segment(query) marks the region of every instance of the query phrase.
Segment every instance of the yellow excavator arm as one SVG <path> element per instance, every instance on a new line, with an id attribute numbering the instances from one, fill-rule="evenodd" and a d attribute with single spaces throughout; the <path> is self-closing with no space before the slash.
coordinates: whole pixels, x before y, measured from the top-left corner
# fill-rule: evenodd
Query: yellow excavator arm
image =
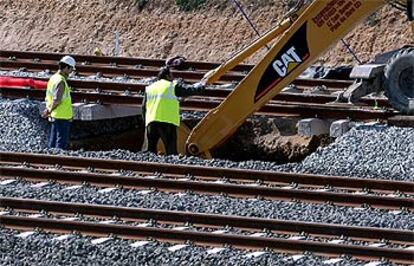
<path id="1" fill-rule="evenodd" d="M 246 119 L 251 114 L 258 110 L 288 85 L 327 50 L 331 46 L 350 31 L 362 20 L 375 12 L 390 1 L 384 0 L 333 0 L 315 1 L 306 3 L 302 0 L 296 10 L 278 26 L 256 41 L 229 61 L 218 68 L 208 73 L 205 77 L 206 83 L 212 83 L 219 79 L 224 73 L 228 71 L 275 38 L 280 37 L 277 41 L 263 58 L 238 85 L 234 90 L 219 106 L 208 113 L 191 132 L 186 143 L 187 154 L 202 156 L 231 136 Z"/>

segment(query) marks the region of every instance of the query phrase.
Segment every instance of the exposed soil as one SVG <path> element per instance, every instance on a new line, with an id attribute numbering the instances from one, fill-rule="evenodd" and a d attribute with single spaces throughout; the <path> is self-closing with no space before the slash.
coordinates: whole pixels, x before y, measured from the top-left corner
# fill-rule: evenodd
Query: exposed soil
<path id="1" fill-rule="evenodd" d="M 256 38 L 254 33 L 243 18 L 228 1 L 208 0 L 208 5 L 197 11 L 188 12 L 180 11 L 173 0 L 150 0 L 142 9 L 132 0 L 59 0 L 0 0 L 0 49 L 30 50 L 52 52 L 70 52 L 84 54 L 92 54 L 95 47 L 99 47 L 107 54 L 112 54 L 114 45 L 114 32 L 119 31 L 122 43 L 121 55 L 154 58 L 163 58 L 174 55 L 183 55 L 189 59 L 221 62 Z M 405 14 L 390 7 L 385 7 L 353 31 L 345 38 L 363 61 L 368 61 L 377 53 L 398 48 L 405 44 L 414 44 L 406 18 Z M 268 0 L 264 1 L 242 0 L 241 2 L 261 33 L 265 32 L 277 23 L 288 10 L 287 3 L 292 1 Z M 320 59 L 318 63 L 339 64 L 353 64 L 353 59 L 340 43 Z M 257 62 L 260 54 L 250 59 L 249 63 Z"/>
<path id="2" fill-rule="evenodd" d="M 253 160 L 273 161 L 278 163 L 297 162 L 302 160 L 316 150 L 326 138 L 324 137 L 303 137 L 296 134 L 297 131 L 296 126 L 298 118 L 276 118 L 256 117 L 247 120 L 235 133 L 230 139 L 213 152 L 214 157 L 229 159 L 236 161 Z"/>

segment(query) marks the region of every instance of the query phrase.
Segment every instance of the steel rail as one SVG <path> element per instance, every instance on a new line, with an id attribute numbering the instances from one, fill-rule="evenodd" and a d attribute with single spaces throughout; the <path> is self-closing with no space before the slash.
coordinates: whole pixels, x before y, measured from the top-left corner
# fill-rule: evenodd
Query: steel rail
<path id="1" fill-rule="evenodd" d="M 118 92 L 122 93 L 129 92 L 137 92 L 143 94 L 146 86 L 145 84 L 135 83 L 109 82 L 100 81 L 82 80 L 69 79 L 68 84 L 75 90 L 86 90 L 86 92 L 97 91 L 101 92 L 104 91 L 109 93 Z M 334 102 L 337 97 L 333 95 L 302 93 L 296 93 L 282 92 L 273 98 L 273 100 L 280 101 L 292 102 L 315 103 L 325 104 Z M 203 94 L 203 97 L 210 97 L 225 98 L 233 91 L 230 89 L 224 89 L 215 87 L 214 89 L 207 88 Z M 387 99 L 381 98 L 362 98 L 360 102 L 369 106 L 390 107 Z M 325 82 L 329 82 L 329 80 L 316 80 L 310 79 L 306 80 L 303 79 L 297 80 L 293 83 L 302 83 L 306 84 L 319 83 L 317 86 L 325 84 Z M 48 81 L 48 78 L 35 78 L 38 80 Z M 307 86 L 301 85 L 305 87 Z"/>
<path id="2" fill-rule="evenodd" d="M 291 84 L 294 84 L 298 86 L 313 87 L 324 85 L 328 87 L 328 88 L 337 89 L 344 89 L 348 87 L 353 84 L 353 80 L 345 80 L 325 79 L 312 79 L 298 78 Z"/>
<path id="3" fill-rule="evenodd" d="M 79 89 L 85 89 L 115 91 L 123 92 L 127 90 L 133 92 L 144 92 L 145 88 L 147 85 L 143 83 L 121 82 L 117 81 L 109 82 L 111 81 L 91 80 L 86 80 L 68 79 L 68 83 L 72 88 Z M 331 82 L 337 82 L 333 80 L 298 79 L 293 82 L 293 84 L 301 84 L 303 85 L 298 85 L 300 90 L 304 90 L 309 87 L 320 86 L 328 84 Z M 206 93 L 202 95 L 217 97 L 227 97 L 233 89 L 224 89 L 216 86 L 212 89 L 207 88 Z M 309 96 L 330 96 L 334 101 L 337 97 L 335 96 L 323 94 L 308 94 L 304 93 L 304 95 Z M 41 77 L 36 77 L 35 80 L 41 80 L 46 82 L 50 79 Z M 327 88 L 333 91 L 337 91 L 345 88 L 344 87 L 338 88 L 332 87 L 334 88 Z M 378 98 L 374 98 L 380 101 L 384 99 Z M 7 77 L 15 77 L 10 75 Z M 286 92 L 281 92 L 282 95 Z M 365 100 L 366 98 L 361 99 Z"/>
<path id="4" fill-rule="evenodd" d="M 166 60 L 142 58 L 118 57 L 105 57 L 83 55 L 74 54 L 71 55 L 81 62 L 97 63 L 101 63 L 110 65 L 114 63 L 120 65 L 128 65 L 135 66 L 139 65 L 157 67 L 164 66 Z M 66 54 L 60 53 L 25 52 L 19 51 L 8 51 L 0 50 L 0 57 L 6 58 L 13 57 L 20 59 L 31 59 L 52 60 L 56 62 L 62 58 Z M 312 86 L 325 85 L 330 88 L 338 88 L 342 89 L 351 85 L 354 81 L 350 80 L 336 80 L 324 79 L 322 85 L 318 79 L 299 79 L 292 83 L 301 86 Z M 194 61 L 186 61 L 187 65 L 192 68 L 203 70 L 210 70 L 219 67 L 220 63 L 213 63 Z M 249 72 L 255 65 L 238 65 L 232 71 L 236 71 Z"/>
<path id="5" fill-rule="evenodd" d="M 300 200 L 315 202 L 331 202 L 344 205 L 359 206 L 366 204 L 376 207 L 383 208 L 404 208 L 414 209 L 414 199 L 410 198 L 394 197 L 388 197 L 373 195 L 356 194 L 332 192 L 276 188 L 278 187 L 253 186 L 236 184 L 220 183 L 201 181 L 179 180 L 164 178 L 138 177 L 131 177 L 119 175 L 73 172 L 58 170 L 47 170 L 33 169 L 0 165 L 0 176 L 10 178 L 17 177 L 21 177 L 32 180 L 39 180 L 46 181 L 51 180 L 61 182 L 80 183 L 87 182 L 93 184 L 108 186 L 125 186 L 135 188 L 156 188 L 169 191 L 185 191 L 190 190 L 205 193 L 221 194 L 223 193 L 231 195 L 246 197 L 257 196 L 275 199 Z"/>
<path id="6" fill-rule="evenodd" d="M 44 211 L 68 214 L 77 214 L 112 217 L 147 220 L 152 219 L 158 221 L 168 222 L 187 223 L 223 227 L 228 226 L 242 228 L 256 229 L 260 230 L 265 229 L 274 231 L 299 233 L 304 232 L 310 234 L 337 236 L 344 236 L 374 240 L 390 240 L 411 243 L 414 241 L 414 231 L 368 227 L 348 226 L 333 224 L 293 221 L 240 216 L 185 212 L 154 209 L 111 206 L 92 204 L 68 203 L 62 202 L 27 199 L 4 197 L 0 197 L 0 207 L 18 210 Z"/>
<path id="7" fill-rule="evenodd" d="M 76 65 L 76 72 L 83 75 L 88 74 L 95 74 L 99 72 L 103 74 L 103 76 L 122 76 L 127 75 L 128 77 L 139 78 L 156 77 L 159 71 L 158 69 L 144 69 L 128 67 L 123 67 L 88 65 Z M 39 70 L 43 71 L 48 69 L 51 70 L 57 70 L 57 65 L 52 63 L 37 63 L 31 62 L 9 61 L 0 61 L 0 67 L 3 69 L 15 69 L 24 68 L 28 70 Z M 183 71 L 173 70 L 172 72 L 175 78 L 181 78 L 192 81 L 201 80 L 204 76 L 204 72 L 187 71 Z M 237 82 L 242 80 L 245 76 L 240 74 L 234 73 L 228 73 L 230 74 L 223 75 L 220 79 L 221 82 Z"/>
<path id="8" fill-rule="evenodd" d="M 99 72 L 108 75 L 125 75 L 137 77 L 155 77 L 158 73 L 158 69 L 145 69 L 135 68 L 132 64 L 128 67 L 122 66 L 83 65 L 79 65 L 77 68 L 77 72 L 83 74 L 95 74 Z M 2 59 L 0 57 L 0 68 L 12 70 L 20 68 L 25 68 L 29 70 L 45 70 L 47 69 L 52 70 L 57 69 L 57 62 L 49 63 L 42 63 L 26 61 L 13 61 Z M 342 89 L 346 88 L 352 84 L 353 80 L 314 79 L 298 78 L 292 84 L 299 86 L 312 87 L 324 85 L 328 88 Z M 190 80 L 201 80 L 206 72 L 204 71 L 183 71 L 173 70 L 174 76 Z M 231 72 L 221 77 L 220 81 L 233 82 L 241 81 L 246 76 L 243 74 Z"/>
<path id="9" fill-rule="evenodd" d="M 79 62 L 88 62 L 93 64 L 98 63 L 111 65 L 112 64 L 136 66 L 139 65 L 155 67 L 160 67 L 165 64 L 165 60 L 156 59 L 138 58 L 116 57 L 101 57 L 84 55 L 72 54 Z M 25 52 L 19 51 L 8 51 L 0 50 L 0 58 L 3 57 L 4 59 L 13 57 L 21 59 L 32 59 L 51 60 L 55 61 L 55 64 L 66 54 L 60 53 Z M 351 80 L 336 80 L 324 79 L 322 85 L 320 79 L 303 79 L 299 78 L 292 83 L 299 86 L 312 86 L 325 85 L 330 88 L 338 88 L 342 89 L 349 86 L 354 82 Z M 191 68 L 203 70 L 213 70 L 221 65 L 218 63 L 212 63 L 196 61 L 187 61 L 186 64 Z M 238 65 L 232 71 L 236 71 L 249 72 L 255 65 Z"/>
<path id="10" fill-rule="evenodd" d="M 142 83 L 134 83 L 130 82 L 128 83 L 116 81 L 110 82 L 98 80 L 84 80 L 68 79 L 68 84 L 73 87 L 93 89 L 113 90 L 120 91 L 130 90 L 131 91 L 143 91 L 146 85 Z M 298 89 L 303 90 L 306 88 L 310 88 L 325 85 L 328 90 L 335 91 L 342 90 L 352 84 L 352 82 L 343 80 L 317 79 L 312 79 L 298 78 L 291 83 L 299 87 Z M 232 90 L 215 88 L 213 90 L 224 91 L 222 95 L 220 94 L 215 96 L 227 96 L 227 93 Z M 50 79 L 41 77 L 36 77 L 32 79 L 47 81 Z M 5 75 L 11 77 L 16 77 L 11 75 Z"/>
<path id="11" fill-rule="evenodd" d="M 327 186 L 346 188 L 379 190 L 393 192 L 398 191 L 411 194 L 414 193 L 414 182 L 387 180 L 371 179 L 348 177 L 317 175 L 268 171 L 263 171 L 243 169 L 220 168 L 204 166 L 182 165 L 162 163 L 140 162 L 120 160 L 97 159 L 66 156 L 60 156 L 41 154 L 6 152 L 0 152 L 0 162 L 5 163 L 24 163 L 44 165 L 58 165 L 66 167 L 72 167 L 102 169 L 108 170 L 119 169 L 140 172 L 154 173 L 155 171 L 160 172 L 165 174 L 185 176 L 189 174 L 200 177 L 213 177 L 220 178 L 224 177 L 231 179 L 253 181 L 259 180 L 264 182 L 283 183 L 288 184 L 292 183 L 308 185 Z"/>
<path id="12" fill-rule="evenodd" d="M 369 120 L 371 121 L 376 119 L 385 120 L 399 113 L 388 109 L 377 109 L 370 107 L 352 106 L 344 104 L 331 105 L 303 103 L 291 103 L 273 102 L 263 106 L 256 114 L 271 115 L 279 116 L 288 114 L 300 117 L 314 117 L 340 119 Z M 72 93 L 72 99 L 76 102 L 93 102 L 105 104 L 118 104 L 141 105 L 143 96 L 137 95 L 109 94 L 100 93 L 83 92 L 77 91 Z M 44 100 L 45 92 L 40 90 L 8 88 L 3 88 L 0 88 L 0 96 L 10 98 L 28 98 L 40 100 Z M 193 97 L 185 100 L 181 103 L 181 107 L 185 110 L 191 110 L 208 111 L 218 106 L 221 102 L 219 99 L 210 99 L 207 101 Z"/>
<path id="13" fill-rule="evenodd" d="M 329 104 L 324 104 L 304 102 L 292 102 L 274 101 L 274 100 L 260 108 L 255 114 L 271 115 L 288 114 L 303 118 L 313 118 L 315 117 L 333 119 L 346 119 L 371 121 L 376 119 L 384 121 L 400 113 L 390 108 L 379 108 L 367 106 L 357 106 L 346 104 L 337 103 Z M 208 111 L 220 105 L 223 100 L 219 99 L 209 98 L 208 101 L 195 97 L 184 100 L 181 104 L 182 107 L 195 108 Z"/>
<path id="14" fill-rule="evenodd" d="M 160 67 L 165 65 L 165 60 L 159 59 L 138 58 L 122 57 L 91 56 L 87 55 L 71 54 L 80 62 L 88 62 L 95 65 L 96 63 L 112 65 L 112 64 L 136 66 L 139 65 L 155 67 Z M 0 57 L 7 59 L 13 57 L 17 59 L 31 59 L 50 60 L 55 61 L 55 64 L 66 54 L 60 53 L 25 52 L 19 51 L 10 51 L 0 50 Z M 351 80 L 339 80 L 323 79 L 323 85 L 319 79 L 303 79 L 299 78 L 292 83 L 299 86 L 313 86 L 324 85 L 330 88 L 338 88 L 342 89 L 349 86 L 354 82 Z M 191 68 L 202 70 L 210 70 L 219 67 L 220 63 L 214 63 L 195 61 L 186 61 L 186 64 Z M 247 72 L 253 69 L 254 65 L 238 65 L 232 71 L 238 71 Z"/>
<path id="15" fill-rule="evenodd" d="M 161 67 L 165 65 L 165 60 L 163 59 L 136 58 L 130 57 L 117 57 L 101 56 L 97 56 L 74 54 L 69 54 L 73 57 L 80 63 L 86 62 L 93 63 L 108 64 L 129 65 L 139 65 L 155 67 Z M 0 57 L 6 58 L 27 59 L 34 59 L 58 61 L 64 56 L 68 54 L 58 53 L 32 52 L 20 51 L 4 50 L 0 50 Z M 205 62 L 195 61 L 186 61 L 186 64 L 191 68 L 203 70 L 209 70 L 219 67 L 220 63 Z M 253 67 L 253 65 L 247 65 L 243 64 L 237 66 L 232 70 L 237 71 L 250 71 Z"/>
<path id="16" fill-rule="evenodd" d="M 196 243 L 211 244 L 224 244 L 250 248 L 267 248 L 287 251 L 309 251 L 317 253 L 339 255 L 344 254 L 356 256 L 362 256 L 366 258 L 385 258 L 403 263 L 412 263 L 414 255 L 414 251 L 405 249 L 387 248 L 327 243 L 313 241 L 281 239 L 276 238 L 248 236 L 229 234 L 217 234 L 193 231 L 183 231 L 171 229 L 129 226 L 130 225 L 101 224 L 90 222 L 66 221 L 53 219 L 22 217 L 18 216 L 0 215 L 0 222 L 3 226 L 20 229 L 23 228 L 27 229 L 40 228 L 47 231 L 72 233 L 74 231 L 86 234 L 95 234 L 105 235 L 112 234 L 129 239 L 140 239 L 149 237 L 157 239 L 172 241 L 185 241 L 189 240 Z"/>

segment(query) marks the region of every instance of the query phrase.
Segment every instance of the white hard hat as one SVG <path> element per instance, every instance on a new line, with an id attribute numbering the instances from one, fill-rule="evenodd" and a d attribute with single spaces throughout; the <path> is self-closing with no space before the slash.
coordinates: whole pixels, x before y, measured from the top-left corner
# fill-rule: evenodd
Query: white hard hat
<path id="1" fill-rule="evenodd" d="M 76 62 L 74 58 L 70 56 L 65 56 L 59 61 L 62 63 L 64 63 L 70 66 L 74 69 L 75 69 Z"/>

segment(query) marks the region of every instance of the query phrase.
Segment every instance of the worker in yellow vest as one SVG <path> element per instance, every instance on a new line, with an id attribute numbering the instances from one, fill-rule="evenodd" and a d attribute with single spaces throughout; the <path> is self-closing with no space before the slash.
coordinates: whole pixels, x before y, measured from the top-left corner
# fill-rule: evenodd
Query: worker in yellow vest
<path id="1" fill-rule="evenodd" d="M 205 83 L 200 82 L 193 85 L 187 84 L 182 81 L 173 81 L 173 76 L 168 66 L 165 66 L 159 71 L 157 81 L 146 87 L 144 100 L 142 106 L 142 112 L 146 127 L 148 146 L 146 150 L 157 154 L 157 144 L 160 138 L 163 141 L 167 155 L 177 154 L 177 128 L 180 124 L 180 118 L 179 101 L 178 97 L 187 97 L 193 95 L 201 95 L 205 89 Z"/>
<path id="2" fill-rule="evenodd" d="M 64 56 L 59 62 L 59 70 L 48 81 L 46 93 L 46 108 L 42 114 L 42 118 L 47 118 L 51 124 L 49 133 L 48 146 L 50 148 L 68 149 L 70 138 L 70 127 L 73 116 L 72 103 L 70 91 L 70 87 L 68 86 L 67 81 L 70 73 L 75 70 L 76 61 L 70 56 Z"/>

